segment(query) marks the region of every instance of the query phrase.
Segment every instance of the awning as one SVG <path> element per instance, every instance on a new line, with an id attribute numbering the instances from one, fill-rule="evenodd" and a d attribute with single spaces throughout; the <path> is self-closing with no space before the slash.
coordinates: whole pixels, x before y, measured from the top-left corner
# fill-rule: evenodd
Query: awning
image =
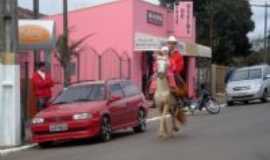
<path id="1" fill-rule="evenodd" d="M 160 37 L 147 34 L 143 33 L 135 33 L 135 46 L 134 44 L 136 53 L 137 52 L 148 51 L 156 51 L 160 49 L 162 47 L 160 46 L 166 45 L 167 37 Z M 183 41 L 178 40 L 178 48 L 181 53 L 185 56 L 189 56 L 202 57 L 211 58 L 212 56 L 212 51 L 209 47 L 194 43 L 183 42 Z"/>

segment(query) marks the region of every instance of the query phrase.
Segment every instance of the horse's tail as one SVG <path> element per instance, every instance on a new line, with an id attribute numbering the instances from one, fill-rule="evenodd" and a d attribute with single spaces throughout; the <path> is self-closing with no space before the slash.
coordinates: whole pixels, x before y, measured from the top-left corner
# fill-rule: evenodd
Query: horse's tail
<path id="1" fill-rule="evenodd" d="M 175 115 L 177 120 L 183 125 L 186 124 L 187 120 L 186 114 L 184 113 L 182 109 L 178 108 L 176 111 L 176 115 Z"/>

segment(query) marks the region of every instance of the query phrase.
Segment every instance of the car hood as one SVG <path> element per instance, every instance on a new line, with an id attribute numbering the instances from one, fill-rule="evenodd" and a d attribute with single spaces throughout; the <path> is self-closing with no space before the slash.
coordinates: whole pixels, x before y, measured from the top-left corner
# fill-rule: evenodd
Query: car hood
<path id="1" fill-rule="evenodd" d="M 252 88 L 257 85 L 262 83 L 262 80 L 260 79 L 254 79 L 256 80 L 251 80 L 235 81 L 230 81 L 227 86 L 227 87 L 231 89 L 235 87 L 250 87 Z"/>
<path id="2" fill-rule="evenodd" d="M 92 113 L 100 111 L 105 104 L 106 106 L 106 102 L 102 101 L 98 102 L 79 102 L 67 104 L 58 104 L 49 106 L 48 108 L 44 110 L 37 114 L 37 117 L 45 117 L 43 118 L 54 116 L 67 116 L 72 115 L 76 113 L 81 113 L 88 112 Z"/>

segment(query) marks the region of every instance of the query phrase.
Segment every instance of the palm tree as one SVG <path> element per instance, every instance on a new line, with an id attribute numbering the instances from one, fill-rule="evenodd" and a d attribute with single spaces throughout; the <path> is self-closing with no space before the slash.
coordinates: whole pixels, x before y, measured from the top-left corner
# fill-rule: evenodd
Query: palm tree
<path id="1" fill-rule="evenodd" d="M 70 70 L 70 66 L 72 58 L 72 57 L 76 57 L 79 53 L 83 52 L 85 49 L 82 45 L 87 39 L 93 35 L 94 34 L 90 34 L 83 37 L 78 40 L 74 41 L 71 41 L 67 47 L 66 46 L 66 39 L 65 34 L 63 34 L 58 37 L 58 38 L 56 46 L 57 51 L 56 56 L 57 59 L 61 65 L 64 71 L 64 87 L 66 87 L 69 85 L 70 81 L 71 74 Z"/>

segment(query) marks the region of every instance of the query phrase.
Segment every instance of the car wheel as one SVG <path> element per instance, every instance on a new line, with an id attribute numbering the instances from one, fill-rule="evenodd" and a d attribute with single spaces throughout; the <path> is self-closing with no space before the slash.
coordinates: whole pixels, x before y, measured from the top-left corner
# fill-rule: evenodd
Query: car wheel
<path id="1" fill-rule="evenodd" d="M 110 121 L 108 117 L 104 117 L 102 118 L 101 127 L 101 133 L 100 137 L 103 142 L 106 142 L 111 140 L 112 130 Z"/>
<path id="2" fill-rule="evenodd" d="M 261 100 L 264 104 L 265 103 L 268 101 L 267 97 L 268 99 L 267 94 L 267 90 L 265 90 L 263 94 L 263 98 L 262 96 Z"/>
<path id="3" fill-rule="evenodd" d="M 51 146 L 52 144 L 52 142 L 41 142 L 43 143 L 38 143 L 38 146 L 41 148 L 47 148 Z"/>
<path id="4" fill-rule="evenodd" d="M 244 104 L 249 104 L 249 101 L 244 101 Z"/>
<path id="5" fill-rule="evenodd" d="M 146 130 L 146 116 L 145 112 L 141 109 L 140 109 L 137 115 L 138 122 L 138 126 L 137 126 L 133 128 L 134 132 L 138 133 L 143 132 Z"/>
<path id="6" fill-rule="evenodd" d="M 227 104 L 227 106 L 233 106 L 234 104 L 234 102 L 232 101 L 228 101 Z"/>

